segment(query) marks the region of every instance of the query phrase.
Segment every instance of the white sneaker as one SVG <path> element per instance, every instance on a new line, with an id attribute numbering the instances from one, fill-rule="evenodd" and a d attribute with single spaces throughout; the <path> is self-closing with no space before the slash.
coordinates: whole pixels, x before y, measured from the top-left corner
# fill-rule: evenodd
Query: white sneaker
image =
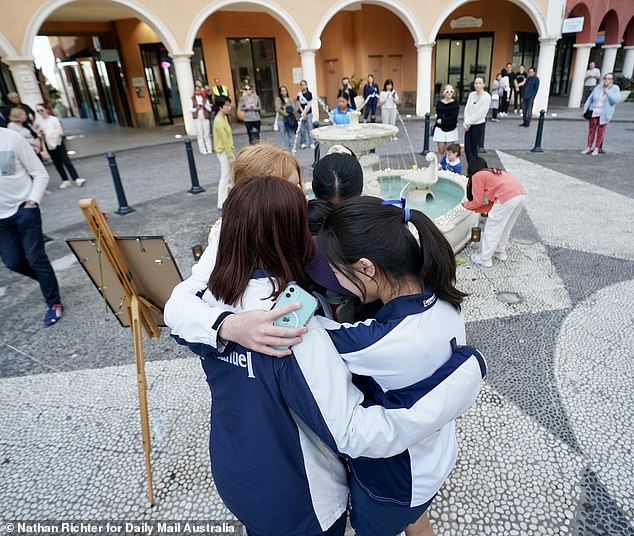
<path id="1" fill-rule="evenodd" d="M 81 187 L 86 183 L 86 179 L 82 178 L 78 178 L 74 180 L 74 182 L 75 186 L 80 187 Z"/>
<path id="2" fill-rule="evenodd" d="M 503 251 L 495 251 L 493 255 L 495 258 L 501 261 L 507 261 L 508 257 L 507 253 Z"/>
<path id="3" fill-rule="evenodd" d="M 310 144 L 310 149 L 315 149 L 315 144 L 313 143 Z"/>
<path id="4" fill-rule="evenodd" d="M 59 183 L 59 188 L 62 189 L 66 189 L 70 187 L 71 186 L 71 182 L 68 180 L 63 180 L 60 185 Z"/>
<path id="5" fill-rule="evenodd" d="M 307 145 L 305 144 L 301 144 L 300 148 L 303 149 L 307 148 Z"/>
<path id="6" fill-rule="evenodd" d="M 481 266 L 486 267 L 488 268 L 493 266 L 493 264 L 491 260 L 484 260 L 479 254 L 475 253 L 470 256 L 472 257 L 471 258 L 472 262 Z"/>

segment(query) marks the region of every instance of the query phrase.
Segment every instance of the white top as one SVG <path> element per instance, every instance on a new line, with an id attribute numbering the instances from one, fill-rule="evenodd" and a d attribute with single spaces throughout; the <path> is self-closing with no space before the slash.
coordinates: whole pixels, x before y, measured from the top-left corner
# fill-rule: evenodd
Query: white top
<path id="1" fill-rule="evenodd" d="M 400 101 L 398 94 L 395 89 L 391 91 L 381 91 L 379 97 L 382 108 L 387 109 L 396 109 Z"/>
<path id="2" fill-rule="evenodd" d="M 212 110 L 211 106 L 208 99 L 205 100 L 202 95 L 194 95 L 193 97 L 195 98 L 197 106 L 204 106 L 205 109 L 209 112 L 213 111 Z M 191 106 L 189 110 L 193 113 L 194 112 L 199 108 Z"/>
<path id="3" fill-rule="evenodd" d="M 473 125 L 481 124 L 485 122 L 487 113 L 491 102 L 491 95 L 485 91 L 479 96 L 476 91 L 472 91 L 469 95 L 467 102 L 464 108 L 464 127 L 467 128 Z"/>
<path id="4" fill-rule="evenodd" d="M 34 127 L 36 130 L 41 129 L 43 132 L 46 145 L 49 149 L 54 149 L 62 143 L 62 138 L 64 134 L 63 126 L 58 118 L 52 115 L 46 118 L 41 116 L 37 118 L 34 123 Z"/>
<path id="5" fill-rule="evenodd" d="M 2 188 L 0 188 L 0 219 L 8 218 L 16 213 L 20 205 L 26 201 L 32 201 L 39 204 L 45 192 L 49 179 L 48 173 L 28 142 L 20 134 L 5 128 L 0 128 L 0 177 L 2 181 Z"/>
<path id="6" fill-rule="evenodd" d="M 596 86 L 601 75 L 599 69 L 595 67 L 594 69 L 588 69 L 585 74 L 584 79 L 584 86 L 592 87 Z"/>

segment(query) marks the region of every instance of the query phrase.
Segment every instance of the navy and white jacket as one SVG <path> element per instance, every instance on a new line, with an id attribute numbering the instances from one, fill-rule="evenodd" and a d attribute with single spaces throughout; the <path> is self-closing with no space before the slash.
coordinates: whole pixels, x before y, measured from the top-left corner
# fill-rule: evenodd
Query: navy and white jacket
<path id="1" fill-rule="evenodd" d="M 354 326 L 325 330 L 313 325 L 301 344 L 293 348 L 293 355 L 283 360 L 257 354 L 237 345 L 230 345 L 219 353 L 210 343 L 208 326 L 205 341 L 199 341 L 201 305 L 216 314 L 216 330 L 223 311 L 207 290 L 200 299 L 195 296 L 196 275 L 176 287 L 165 309 L 165 319 L 177 341 L 188 346 L 200 356 L 213 395 L 210 446 L 214 479 L 221 497 L 231 511 L 254 532 L 279 536 L 297 536 L 325 531 L 345 511 L 348 493 L 344 465 L 335 453 L 354 459 L 353 473 L 368 491 L 380 489 L 367 476 L 367 467 L 376 462 L 378 471 L 400 469 L 382 482 L 393 501 L 406 503 L 405 495 L 411 495 L 410 504 L 419 503 L 419 497 L 435 493 L 454 464 L 456 450 L 452 421 L 473 403 L 479 391 L 483 375 L 481 356 L 469 352 L 440 368 L 426 385 L 407 383 L 408 377 L 398 374 L 400 357 L 379 376 L 379 383 L 368 382 L 359 389 L 352 382 L 352 375 L 333 344 L 350 342 L 347 354 L 351 362 L 381 340 L 393 345 L 392 337 L 399 337 L 397 326 L 411 328 L 411 322 L 396 319 L 393 315 L 405 310 L 412 312 L 410 300 L 387 310 L 385 319 Z M 268 279 L 252 279 L 239 307 L 231 310 L 268 309 L 273 302 L 262 298 L 269 295 L 271 288 Z M 409 466 L 416 474 L 415 483 L 402 471 L 408 456 L 414 461 Z M 419 457 L 418 449 L 438 442 L 440 447 Z M 361 341 L 371 333 L 384 335 L 368 346 Z M 426 306 L 421 296 L 417 302 L 429 312 L 429 296 Z M 433 474 L 425 484 L 418 475 Z M 418 351 L 419 360 L 427 359 L 426 351 Z M 441 464 L 435 472 L 426 463 Z M 447 353 L 451 354 L 451 347 L 445 338 Z M 378 385 L 388 386 L 387 390 L 378 389 Z M 423 464 L 428 471 L 418 471 Z"/>

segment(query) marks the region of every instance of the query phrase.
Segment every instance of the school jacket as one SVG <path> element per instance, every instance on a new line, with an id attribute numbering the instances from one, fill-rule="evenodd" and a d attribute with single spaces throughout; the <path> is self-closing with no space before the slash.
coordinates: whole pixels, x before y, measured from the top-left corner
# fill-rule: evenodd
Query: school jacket
<path id="1" fill-rule="evenodd" d="M 370 398 L 352 383 L 352 374 L 334 347 L 346 332 L 356 341 L 364 340 L 362 333 L 376 332 L 376 326 L 350 327 L 343 331 L 322 329 L 314 325 L 289 358 L 275 359 L 231 343 L 221 352 L 207 344 L 187 340 L 197 338 L 197 329 L 188 336 L 189 326 L 197 324 L 195 307 L 188 307 L 176 289 L 165 308 L 165 319 L 178 343 L 189 346 L 200 357 L 212 394 L 210 449 L 212 471 L 219 494 L 229 509 L 252 531 L 271 536 L 303 536 L 327 530 L 345 510 L 348 496 L 345 469 L 337 454 L 360 460 L 352 473 L 372 490 L 376 483 L 366 478 L 368 467 L 380 461 L 369 458 L 389 458 L 381 471 L 401 470 L 388 478 L 383 471 L 386 486 L 396 486 L 390 492 L 398 499 L 403 497 L 403 490 L 409 490 L 417 497 L 429 490 L 412 489 L 411 476 L 403 471 L 409 446 L 440 436 L 444 442 L 427 461 L 438 460 L 439 468 L 426 468 L 438 474 L 432 487 L 443 480 L 455 461 L 453 420 L 473 403 L 480 388 L 483 375 L 483 359 L 469 350 L 449 363 L 424 384 L 418 383 L 405 389 L 372 393 Z M 244 309 L 267 309 L 273 302 L 264 298 L 270 295 L 271 287 L 268 279 L 251 279 L 240 307 L 229 307 L 235 312 Z M 198 298 L 208 306 L 220 305 L 207 290 L 201 289 Z M 224 311 L 211 328 L 219 327 Z M 421 458 L 415 454 L 415 467 Z M 370 394 L 372 385 L 363 387 Z M 395 397 L 403 402 L 394 404 Z"/>

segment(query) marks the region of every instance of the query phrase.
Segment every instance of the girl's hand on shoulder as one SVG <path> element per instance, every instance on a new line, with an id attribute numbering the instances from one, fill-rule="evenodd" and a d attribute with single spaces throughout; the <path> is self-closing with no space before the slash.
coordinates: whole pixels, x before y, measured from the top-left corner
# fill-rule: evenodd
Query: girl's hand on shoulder
<path id="1" fill-rule="evenodd" d="M 284 328 L 276 326 L 272 323 L 279 317 L 290 312 L 301 308 L 301 303 L 294 303 L 270 311 L 256 310 L 230 315 L 223 322 L 218 333 L 220 338 L 237 343 L 254 351 L 276 357 L 285 357 L 292 353 L 290 349 L 280 350 L 273 348 L 273 346 L 293 346 L 301 342 L 301 336 L 309 330 L 305 327 L 297 328 Z"/>

